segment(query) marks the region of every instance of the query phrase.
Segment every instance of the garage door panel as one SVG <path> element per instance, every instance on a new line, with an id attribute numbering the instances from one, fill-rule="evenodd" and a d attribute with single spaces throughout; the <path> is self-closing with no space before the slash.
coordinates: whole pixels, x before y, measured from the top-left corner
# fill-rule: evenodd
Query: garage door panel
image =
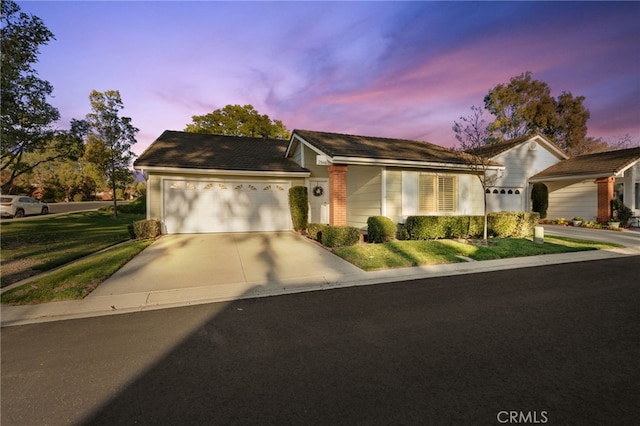
<path id="1" fill-rule="evenodd" d="M 204 233 L 229 232 L 274 231 L 291 230 L 291 223 L 288 204 L 288 195 L 289 183 L 266 181 L 247 181 L 243 182 L 221 181 L 195 181 L 166 179 L 164 185 L 164 221 L 167 233 Z"/>

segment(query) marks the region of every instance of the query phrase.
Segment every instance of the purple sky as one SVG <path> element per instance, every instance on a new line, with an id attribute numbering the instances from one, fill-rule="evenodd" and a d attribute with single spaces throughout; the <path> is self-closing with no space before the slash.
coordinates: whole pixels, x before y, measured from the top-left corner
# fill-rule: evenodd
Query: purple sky
<path id="1" fill-rule="evenodd" d="M 252 104 L 261 113 L 282 121 L 291 131 L 295 128 L 424 140 L 446 146 L 454 145 L 453 121 L 470 112 L 469 106 L 482 104 L 488 90 L 527 70 L 533 72 L 533 78 L 549 83 L 554 97 L 565 91 L 584 96 L 592 117 L 588 123 L 590 136 L 610 138 L 629 133 L 636 142 L 640 139 L 640 2 L 215 2 L 205 1 L 183 2 L 148 1 L 126 2 L 18 2 L 23 11 L 40 17 L 57 38 L 42 48 L 37 71 L 54 86 L 52 104 L 61 111 L 60 128 L 67 128 L 70 118 L 83 118 L 89 110 L 89 91 L 119 89 L 126 107 L 122 114 L 132 117 L 133 124 L 140 129 L 135 151 L 140 153 L 166 129 L 182 131 L 194 115 L 202 115 L 229 104 Z"/>

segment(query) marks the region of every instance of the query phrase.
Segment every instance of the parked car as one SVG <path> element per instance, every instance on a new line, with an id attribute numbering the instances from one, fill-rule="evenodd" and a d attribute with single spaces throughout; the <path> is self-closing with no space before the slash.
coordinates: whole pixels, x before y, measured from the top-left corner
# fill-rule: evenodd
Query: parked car
<path id="1" fill-rule="evenodd" d="M 0 213 L 2 217 L 22 217 L 28 215 L 48 214 L 49 210 L 48 205 L 31 197 L 14 195 L 2 195 L 0 198 Z"/>

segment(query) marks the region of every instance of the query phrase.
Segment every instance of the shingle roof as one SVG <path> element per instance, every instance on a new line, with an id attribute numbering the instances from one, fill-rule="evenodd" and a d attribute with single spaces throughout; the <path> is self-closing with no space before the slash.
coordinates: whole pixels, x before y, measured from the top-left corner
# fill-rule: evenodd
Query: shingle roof
<path id="1" fill-rule="evenodd" d="M 330 157 L 342 157 L 405 161 L 430 162 L 461 164 L 460 153 L 450 149 L 427 142 L 411 140 L 332 133 L 296 129 L 292 134 L 299 136 Z"/>
<path id="2" fill-rule="evenodd" d="M 543 138 L 560 152 L 563 152 L 558 146 L 554 144 L 546 137 L 539 133 L 534 133 L 522 136 L 512 139 L 495 143 L 489 144 L 479 148 L 473 149 L 473 153 L 476 155 L 485 157 L 492 158 L 517 146 L 530 139 L 537 137 Z M 466 152 L 471 152 L 471 150 L 467 150 Z"/>
<path id="3" fill-rule="evenodd" d="M 640 159 L 640 147 L 634 148 L 590 154 L 577 156 L 560 162 L 548 168 L 533 176 L 530 180 L 541 180 L 553 178 L 574 177 L 608 177 L 613 176 Z"/>
<path id="4" fill-rule="evenodd" d="M 284 156 L 288 144 L 287 140 L 280 140 L 192 133 L 167 130 L 146 149 L 134 163 L 135 168 L 154 167 L 185 168 L 190 169 L 209 169 L 247 171 L 282 172 L 309 172 L 290 159 Z"/>

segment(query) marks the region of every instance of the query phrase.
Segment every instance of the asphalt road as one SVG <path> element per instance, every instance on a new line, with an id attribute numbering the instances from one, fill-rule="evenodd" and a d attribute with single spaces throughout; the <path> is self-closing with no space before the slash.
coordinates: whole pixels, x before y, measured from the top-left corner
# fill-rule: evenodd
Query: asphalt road
<path id="1" fill-rule="evenodd" d="M 640 256 L 605 261 L 577 263 L 316 292 L 87 319 L 2 328 L 1 425 L 124 424 L 320 424 L 324 425 L 381 424 L 505 424 L 510 417 L 539 424 L 612 425 L 637 424 L 640 412 Z"/>

